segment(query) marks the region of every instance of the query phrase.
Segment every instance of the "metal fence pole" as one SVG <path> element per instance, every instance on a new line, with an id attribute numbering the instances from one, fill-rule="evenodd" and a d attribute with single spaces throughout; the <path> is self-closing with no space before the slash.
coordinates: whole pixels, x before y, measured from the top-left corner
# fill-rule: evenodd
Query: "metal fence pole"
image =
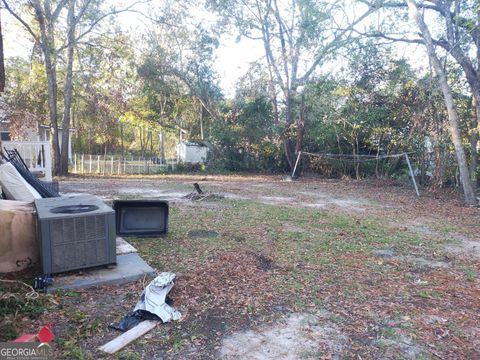
<path id="1" fill-rule="evenodd" d="M 292 179 L 294 178 L 296 170 L 297 170 L 297 167 L 299 163 L 301 155 L 301 153 L 303 152 L 299 151 L 296 161 L 292 174 Z"/>
<path id="2" fill-rule="evenodd" d="M 89 172 L 91 175 L 92 171 L 92 155 L 89 155 Z"/>
<path id="3" fill-rule="evenodd" d="M 417 196 L 421 196 L 420 195 L 417 184 L 415 178 L 412 168 L 409 158 L 408 154 L 406 153 L 405 152 L 405 156 L 409 169 L 413 184 L 414 184 L 415 189 Z"/>

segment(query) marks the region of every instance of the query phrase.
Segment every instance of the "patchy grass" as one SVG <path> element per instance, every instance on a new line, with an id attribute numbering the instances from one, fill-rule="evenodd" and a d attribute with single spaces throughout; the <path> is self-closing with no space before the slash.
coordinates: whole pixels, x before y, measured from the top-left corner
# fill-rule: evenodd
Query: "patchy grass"
<path id="1" fill-rule="evenodd" d="M 28 288 L 19 282 L 4 282 L 0 281 L 0 341 L 10 341 L 21 335 L 20 331 L 26 321 L 34 321 L 39 319 L 51 309 L 54 308 L 50 298 L 40 294 L 33 292 Z"/>
<path id="2" fill-rule="evenodd" d="M 206 191 L 231 193 L 243 199 L 232 198 L 198 201 L 179 200 L 171 203 L 168 235 L 160 238 L 128 238 L 147 262 L 160 271 L 177 272 L 177 282 L 171 293 L 174 304 L 183 314 L 183 321 L 159 326 L 114 356 L 118 359 L 156 358 L 216 358 L 224 337 L 241 330 L 264 328 L 291 313 L 329 313 L 323 321 L 341 331 L 346 340 L 338 354 L 314 349 L 307 350 L 298 357 L 313 358 L 327 354 L 344 358 L 403 358 L 414 354 L 417 358 L 452 357 L 476 358 L 480 356 L 480 345 L 475 341 L 479 321 L 479 262 L 469 259 L 459 258 L 447 253 L 444 248 L 451 232 L 470 234 L 479 219 L 478 210 L 459 208 L 453 200 L 417 199 L 404 189 L 393 187 L 380 191 L 363 183 L 298 182 L 288 183 L 275 181 L 271 178 L 247 179 L 230 178 L 208 179 L 200 185 Z M 22 304 L 14 322 L 9 322 L 1 333 L 10 337 L 46 322 L 52 322 L 57 338 L 57 352 L 62 358 L 95 359 L 103 356 L 94 349 L 119 334 L 107 327 L 132 309 L 144 285 L 139 282 L 122 287 L 104 287 L 90 290 L 58 292 L 55 297 L 59 305 L 31 302 L 32 309 Z M 195 177 L 182 178 L 177 182 L 169 182 L 173 178 L 153 177 L 142 181 L 96 178 L 93 182 L 108 182 L 111 188 L 134 186 L 149 189 L 188 189 Z M 312 191 L 330 192 L 334 198 L 355 200 L 360 188 L 366 211 L 359 211 L 333 203 L 324 207 L 305 206 Z M 426 261 L 420 267 L 407 260 L 413 257 L 447 262 L 448 268 L 433 268 Z M 437 232 L 418 231 L 405 225 L 419 220 L 433 224 Z M 95 191 L 97 185 L 84 180 L 72 181 L 72 191 L 79 185 Z M 267 204 L 261 199 L 266 196 L 276 196 L 295 200 Z M 395 257 L 376 257 L 375 250 L 393 249 Z M 443 323 L 426 321 L 427 316 L 445 318 Z M 15 316 L 10 309 L 5 318 Z"/>

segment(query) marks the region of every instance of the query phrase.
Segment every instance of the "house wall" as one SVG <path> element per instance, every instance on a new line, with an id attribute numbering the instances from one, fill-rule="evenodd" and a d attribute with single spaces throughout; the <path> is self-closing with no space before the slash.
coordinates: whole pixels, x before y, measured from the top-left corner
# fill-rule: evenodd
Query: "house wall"
<path id="1" fill-rule="evenodd" d="M 27 112 L 23 111 L 19 111 L 13 113 L 8 120 L 8 129 L 10 132 L 10 137 L 11 141 L 38 141 L 38 122 L 36 116 Z"/>
<path id="2" fill-rule="evenodd" d="M 15 130 L 10 129 L 10 135 L 11 141 L 38 141 L 38 132 L 36 126 L 22 126 L 24 127 L 19 127 L 15 128 Z"/>

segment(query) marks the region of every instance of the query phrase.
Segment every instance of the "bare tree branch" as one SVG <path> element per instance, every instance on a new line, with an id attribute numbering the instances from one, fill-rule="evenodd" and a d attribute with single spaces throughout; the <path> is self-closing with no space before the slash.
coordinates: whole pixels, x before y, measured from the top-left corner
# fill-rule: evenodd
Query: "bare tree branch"
<path id="1" fill-rule="evenodd" d="M 333 40 L 323 48 L 321 53 L 317 54 L 316 58 L 310 67 L 300 79 L 298 79 L 298 84 L 303 84 L 311 75 L 316 68 L 331 51 L 340 47 L 344 45 L 345 41 L 339 41 L 343 36 L 349 32 L 353 31 L 354 27 L 379 8 L 379 5 L 371 5 L 370 8 L 354 21 L 346 28 L 341 30 L 339 34 L 335 36 Z"/>
<path id="2" fill-rule="evenodd" d="M 78 36 L 76 37 L 75 42 L 77 42 L 86 35 L 91 32 L 96 25 L 103 20 L 108 17 L 122 13 L 131 11 L 132 8 L 139 4 L 147 3 L 151 1 L 149 0 L 138 0 L 140 1 L 136 1 L 130 5 L 123 9 L 118 10 L 114 10 L 105 14 L 104 14 L 97 19 L 89 25 L 88 29 L 86 30 Z M 81 20 L 77 17 L 77 21 Z"/>
<path id="3" fill-rule="evenodd" d="M 367 37 L 376 38 L 380 38 L 394 42 L 400 42 L 418 44 L 424 44 L 424 40 L 421 38 L 411 39 L 402 37 L 398 38 L 391 36 L 385 34 L 380 32 L 375 32 L 367 33 L 354 30 L 354 32 L 362 36 Z M 438 41 L 434 41 L 435 44 L 439 45 Z"/>
<path id="4" fill-rule="evenodd" d="M 92 1 L 93 0 L 87 0 L 80 9 L 80 10 L 76 17 L 77 21 L 78 21 L 83 17 L 85 13 Z"/>
<path id="5" fill-rule="evenodd" d="M 69 0 L 61 0 L 58 4 L 56 8 L 51 15 L 53 20 L 55 21 L 59 16 L 62 10 Z"/>
<path id="6" fill-rule="evenodd" d="M 40 40 L 39 39 L 37 35 L 34 32 L 28 23 L 23 20 L 15 11 L 13 11 L 9 5 L 6 0 L 2 0 L 2 4 L 3 3 L 6 10 L 16 19 L 21 23 L 34 39 L 36 41 Z"/>

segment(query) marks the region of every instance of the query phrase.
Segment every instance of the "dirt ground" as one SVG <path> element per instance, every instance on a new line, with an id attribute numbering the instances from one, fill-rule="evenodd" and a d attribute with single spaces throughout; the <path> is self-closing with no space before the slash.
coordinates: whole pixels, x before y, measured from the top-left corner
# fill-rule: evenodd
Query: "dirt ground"
<path id="1" fill-rule="evenodd" d="M 79 291 L 60 292 L 46 299 L 39 316 L 9 318 L 20 332 L 30 331 L 45 323 L 51 323 L 57 338 L 55 350 L 59 358 L 183 359 L 214 358 L 237 359 L 480 359 L 480 209 L 462 207 L 460 195 L 454 192 L 423 193 L 419 199 L 413 189 L 388 182 L 321 180 L 312 178 L 285 182 L 281 177 L 159 176 L 146 178 L 68 178 L 60 182 L 62 193 L 91 193 L 109 201 L 113 199 L 165 199 L 170 201 L 169 235 L 162 238 L 126 238 L 149 264 L 158 270 L 175 272 L 178 278 L 170 297 L 183 316 L 180 322 L 163 324 L 109 358 L 95 349 L 119 334 L 107 325 L 118 320 L 133 308 L 145 283 L 141 281 L 120 287 L 111 286 Z M 185 196 L 192 192 L 194 182 L 198 182 L 205 193 L 216 195 L 192 199 Z"/>

